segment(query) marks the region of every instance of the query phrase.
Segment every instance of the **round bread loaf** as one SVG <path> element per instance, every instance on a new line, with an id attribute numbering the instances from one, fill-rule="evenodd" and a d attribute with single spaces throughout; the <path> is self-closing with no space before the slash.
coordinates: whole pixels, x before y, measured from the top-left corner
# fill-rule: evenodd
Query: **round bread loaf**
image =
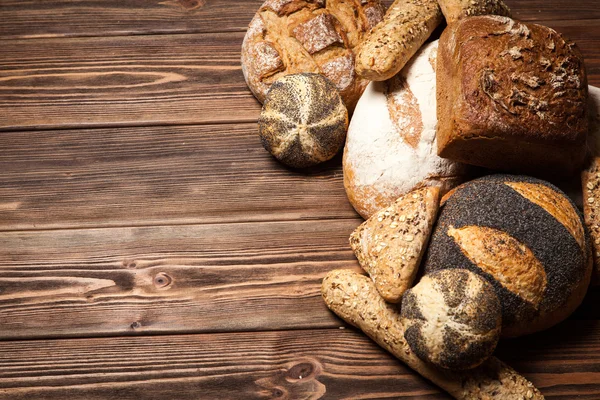
<path id="1" fill-rule="evenodd" d="M 500 336 L 501 322 L 501 309 L 500 302 L 491 284 L 478 275 L 463 269 L 439 270 L 424 276 L 417 285 L 405 293 L 402 301 L 401 314 L 402 322 L 406 328 L 404 336 L 414 353 L 423 360 L 446 369 L 459 370 L 474 368 L 482 363 L 492 355 Z"/>
<path id="2" fill-rule="evenodd" d="M 369 81 L 355 75 L 354 64 L 354 50 L 364 35 L 383 18 L 384 9 L 378 0 L 329 1 L 319 0 L 267 0 L 262 5 L 251 22 L 243 42 L 241 62 L 245 79 L 249 87 L 258 100 L 263 102 L 270 85 L 284 75 L 303 72 L 320 73 L 327 77 L 335 84 L 348 108 L 352 110 Z"/>
<path id="3" fill-rule="evenodd" d="M 360 215 L 366 219 L 382 208 L 387 207 L 402 195 L 424 186 L 438 186 L 442 194 L 459 183 L 466 172 L 465 165 L 437 157 L 436 130 L 436 85 L 435 70 L 438 41 L 424 46 L 402 71 L 388 81 L 370 83 L 356 107 L 349 127 L 343 159 L 344 184 L 349 201 Z"/>
<path id="4" fill-rule="evenodd" d="M 274 83 L 269 91 L 259 118 L 259 133 L 263 146 L 281 162 L 295 168 L 309 167 L 331 159 L 343 146 L 348 125 L 348 112 L 335 87 L 330 81 L 318 74 L 303 73 L 284 76 Z"/>
<path id="5" fill-rule="evenodd" d="M 494 287 L 502 305 L 503 317 L 502 337 L 513 337 L 531 333 L 545 329 L 563 320 L 581 303 L 589 284 L 591 273 L 591 244 L 580 213 L 570 199 L 555 186 L 541 180 L 523 176 L 505 175 L 490 175 L 464 184 L 456 188 L 443 204 L 424 262 L 424 269 L 426 274 L 442 269 L 455 268 L 464 268 L 476 273 L 487 279 Z"/>

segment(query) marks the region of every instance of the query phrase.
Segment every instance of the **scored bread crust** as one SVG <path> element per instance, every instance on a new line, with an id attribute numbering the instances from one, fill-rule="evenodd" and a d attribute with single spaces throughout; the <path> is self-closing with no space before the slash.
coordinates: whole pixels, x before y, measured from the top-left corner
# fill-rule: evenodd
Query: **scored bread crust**
<path id="1" fill-rule="evenodd" d="M 526 24 L 501 16 L 479 16 L 461 20 L 448 26 L 440 38 L 437 75 L 438 153 L 442 157 L 499 170 L 547 175 L 556 174 L 568 175 L 578 170 L 583 162 L 588 128 L 587 111 L 587 81 L 584 63 L 577 46 L 550 28 L 533 24 Z"/>
<path id="2" fill-rule="evenodd" d="M 512 400 L 517 399 L 540 400 L 545 398 L 534 385 L 510 367 L 495 357 L 490 357 L 480 366 L 470 370 L 462 371 L 442 370 L 421 360 L 411 349 L 404 336 L 406 328 L 402 322 L 396 305 L 386 303 L 377 291 L 373 282 L 367 277 L 350 270 L 333 270 L 326 275 L 322 283 L 321 292 L 327 307 L 348 323 L 357 327 L 378 344 L 408 366 L 459 400 Z"/>
<path id="3" fill-rule="evenodd" d="M 372 81 L 382 81 L 390 78 L 397 74 L 419 49 L 443 19 L 442 13 L 436 0 L 395 0 L 386 13 L 382 21 L 369 32 L 358 47 L 356 61 L 356 71 L 359 76 Z"/>
<path id="4" fill-rule="evenodd" d="M 376 212 L 390 205 L 399 197 L 412 190 L 428 186 L 436 186 L 444 193 L 461 182 L 467 171 L 466 165 L 438 157 L 436 153 L 436 103 L 435 72 L 438 40 L 425 45 L 402 71 L 388 81 L 370 83 L 358 103 L 349 126 L 343 158 L 344 186 L 350 203 L 363 218 L 367 219 Z"/>
<path id="5" fill-rule="evenodd" d="M 369 275 L 375 284 L 381 296 L 387 301 L 393 303 L 398 303 L 405 291 L 411 287 L 416 275 L 430 235 L 437 214 L 440 194 L 439 187 L 427 187 L 410 192 L 396 200 L 391 206 L 378 212 L 358 227 L 350 236 L 350 244 L 361 266 Z"/>
<path id="6" fill-rule="evenodd" d="M 379 0 L 330 0 L 266 0 L 251 21 L 243 41 L 241 55 L 241 64 L 245 80 L 255 97 L 262 103 L 271 84 L 281 77 L 290 74 L 305 72 L 323 74 L 335 84 L 349 110 L 353 109 L 368 82 L 355 74 L 354 67 L 355 54 L 354 50 L 366 32 L 378 23 L 383 17 L 384 9 Z"/>

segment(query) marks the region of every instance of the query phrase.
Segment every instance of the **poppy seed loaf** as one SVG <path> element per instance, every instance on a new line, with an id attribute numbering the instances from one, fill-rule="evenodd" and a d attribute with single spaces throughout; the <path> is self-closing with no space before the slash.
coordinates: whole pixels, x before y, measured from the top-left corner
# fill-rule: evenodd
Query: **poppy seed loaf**
<path id="1" fill-rule="evenodd" d="M 484 277 L 493 285 L 502 305 L 502 336 L 512 337 L 543 330 L 565 319 L 582 301 L 590 280 L 591 272 L 590 241 L 580 213 L 572 202 L 556 187 L 544 181 L 524 176 L 504 175 L 491 175 L 468 182 L 456 188 L 443 205 L 424 262 L 425 275 L 441 269 L 458 268 L 467 269 Z"/>
<path id="2" fill-rule="evenodd" d="M 312 166 L 330 159 L 343 147 L 348 125 L 348 113 L 335 86 L 321 75 L 304 73 L 285 76 L 273 84 L 267 95 L 259 120 L 259 133 L 263 146 L 282 163 L 295 168 L 300 168 Z"/>
<path id="3" fill-rule="evenodd" d="M 492 285 L 483 278 L 467 270 L 461 269 L 438 270 L 424 276 L 416 286 L 408 290 L 403 297 L 401 311 L 402 322 L 406 328 L 404 335 L 413 352 L 423 360 L 447 369 L 460 370 L 473 368 L 481 364 L 492 355 L 500 336 L 501 320 L 501 308 L 499 300 Z"/>
<path id="4" fill-rule="evenodd" d="M 437 135 L 438 155 L 445 158 L 503 171 L 546 175 L 569 175 L 579 170 L 584 160 L 588 127 L 587 108 L 588 92 L 585 65 L 577 46 L 549 27 L 533 24 L 526 24 L 503 16 L 487 15 L 463 19 L 449 25 L 440 38 L 438 53 L 437 84 Z"/>

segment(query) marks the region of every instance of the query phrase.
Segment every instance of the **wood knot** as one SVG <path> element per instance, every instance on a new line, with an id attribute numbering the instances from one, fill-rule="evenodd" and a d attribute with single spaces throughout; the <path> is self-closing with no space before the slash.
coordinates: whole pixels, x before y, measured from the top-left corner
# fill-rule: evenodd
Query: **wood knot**
<path id="1" fill-rule="evenodd" d="M 142 324 L 140 322 L 136 321 L 135 321 L 130 325 L 131 329 L 138 329 L 142 327 Z"/>
<path id="2" fill-rule="evenodd" d="M 319 366 L 311 362 L 301 362 L 289 368 L 287 375 L 287 380 L 290 381 L 302 380 L 311 379 L 315 378 L 319 370 Z"/>
<path id="3" fill-rule="evenodd" d="M 127 259 L 122 262 L 123 267 L 130 269 L 135 269 L 137 266 L 137 262 L 136 264 L 135 260 L 127 260 Z"/>
<path id="4" fill-rule="evenodd" d="M 194 10 L 200 8 L 205 4 L 205 0 L 177 0 L 181 7 L 185 9 L 186 10 Z"/>
<path id="5" fill-rule="evenodd" d="M 154 286 L 158 289 L 163 289 L 168 287 L 172 284 L 172 280 L 173 281 L 171 277 L 165 273 L 160 272 L 156 275 L 153 280 Z"/>

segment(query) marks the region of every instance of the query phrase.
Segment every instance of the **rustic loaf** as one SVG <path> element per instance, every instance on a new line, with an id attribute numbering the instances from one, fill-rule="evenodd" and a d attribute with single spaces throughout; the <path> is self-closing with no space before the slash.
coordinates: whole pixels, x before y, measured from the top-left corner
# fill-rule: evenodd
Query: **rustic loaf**
<path id="1" fill-rule="evenodd" d="M 442 269 L 463 268 L 479 274 L 485 278 L 494 286 L 502 305 L 502 335 L 506 337 L 520 336 L 545 329 L 563 320 L 582 302 L 591 277 L 591 260 L 589 236 L 583 225 L 583 218 L 573 203 L 556 187 L 544 181 L 528 177 L 511 175 L 490 175 L 466 183 L 456 188 L 443 205 L 424 260 L 425 274 Z"/>
<path id="2" fill-rule="evenodd" d="M 349 201 L 360 215 L 367 219 L 377 211 L 388 206 L 400 196 L 414 189 L 426 186 L 436 186 L 444 193 L 459 183 L 466 172 L 464 165 L 438 157 L 436 153 L 436 124 L 435 69 L 438 43 L 435 41 L 423 47 L 413 59 L 398 75 L 387 81 L 370 84 L 357 105 L 348 130 L 343 160 L 344 184 Z"/>
<path id="3" fill-rule="evenodd" d="M 400 301 L 405 291 L 411 287 L 417 272 L 428 241 L 437 214 L 439 201 L 439 187 L 426 187 L 408 193 L 402 196 L 391 205 L 375 214 L 356 229 L 350 236 L 350 244 L 362 268 L 369 274 L 381 296 L 388 302 L 396 303 Z"/>
<path id="4" fill-rule="evenodd" d="M 378 0 L 346 1 L 302 0 L 266 0 L 259 9 L 249 26 L 242 45 L 241 61 L 243 74 L 250 89 L 259 101 L 263 102 L 270 85 L 283 75 L 305 72 L 323 74 L 335 84 L 348 108 L 352 110 L 368 82 L 356 75 L 354 69 L 355 49 L 365 33 L 383 19 L 384 9 Z"/>
<path id="5" fill-rule="evenodd" d="M 461 20 L 448 26 L 440 38 L 437 75 L 438 153 L 442 157 L 499 170 L 547 175 L 554 174 L 570 175 L 581 167 L 585 154 L 586 137 L 588 132 L 587 105 L 587 81 L 584 63 L 577 46 L 550 28 L 533 24 L 526 24 L 501 16 L 479 16 Z"/>
<path id="6" fill-rule="evenodd" d="M 401 311 L 402 322 L 406 328 L 404 336 L 411 349 L 418 357 L 439 367 L 454 370 L 470 369 L 480 365 L 492 355 L 500 336 L 501 320 L 501 305 L 492 285 L 478 275 L 463 269 L 438 270 L 424 276 L 416 286 L 408 290 L 403 297 Z"/>
<path id="7" fill-rule="evenodd" d="M 284 76 L 272 85 L 267 95 L 259 120 L 259 134 L 264 147 L 280 161 L 289 166 L 296 168 L 300 168 L 312 166 L 330 159 L 343 147 L 348 125 L 348 112 L 336 88 L 329 80 L 318 74 L 301 73 Z"/>
<path id="8" fill-rule="evenodd" d="M 441 11 L 436 0 L 395 0 L 384 16 L 383 20 L 374 27 L 365 37 L 357 48 L 356 65 L 356 72 L 363 78 L 374 81 L 381 81 L 391 78 L 400 71 L 419 49 L 443 19 Z"/>
<path id="9" fill-rule="evenodd" d="M 600 88 L 589 86 L 591 127 L 588 144 L 590 156 L 586 169 L 582 172 L 583 206 L 584 219 L 591 236 L 593 251 L 594 276 L 593 283 L 596 285 L 600 283 Z"/>
<path id="10" fill-rule="evenodd" d="M 334 270 L 327 274 L 323 281 L 321 289 L 325 302 L 330 309 L 349 324 L 357 327 L 382 347 L 424 377 L 440 387 L 455 398 L 461 400 L 513 400 L 517 399 L 540 400 L 545 398 L 534 385 L 507 365 L 492 356 L 480 366 L 467 371 L 454 371 L 442 370 L 419 359 L 404 339 L 405 329 L 396 306 L 385 302 L 378 293 L 373 282 L 366 277 L 349 270 Z"/>
<path id="11" fill-rule="evenodd" d="M 492 14 L 510 17 L 510 10 L 502 0 L 438 0 L 439 5 L 444 16 L 448 24 L 452 24 L 460 19 L 475 16 Z"/>

